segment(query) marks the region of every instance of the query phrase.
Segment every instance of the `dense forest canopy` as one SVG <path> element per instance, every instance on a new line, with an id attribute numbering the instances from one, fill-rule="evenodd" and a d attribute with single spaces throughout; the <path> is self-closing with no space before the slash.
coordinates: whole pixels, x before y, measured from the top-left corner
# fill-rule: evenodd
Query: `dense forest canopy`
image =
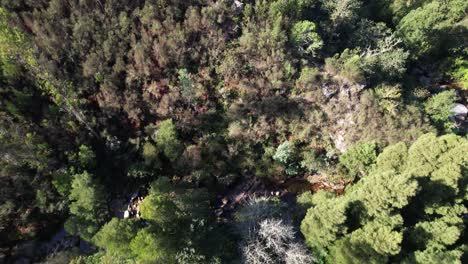
<path id="1" fill-rule="evenodd" d="M 461 0 L 11 0 L 0 0 L 0 263 L 245 263 L 249 264 L 272 263 L 468 263 L 468 237 L 466 227 L 468 219 L 468 48 L 468 1 Z"/>

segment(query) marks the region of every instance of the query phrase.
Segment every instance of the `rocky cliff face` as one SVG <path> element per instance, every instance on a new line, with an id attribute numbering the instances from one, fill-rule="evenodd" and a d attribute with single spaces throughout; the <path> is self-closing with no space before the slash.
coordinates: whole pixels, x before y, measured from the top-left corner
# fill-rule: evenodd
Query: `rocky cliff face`
<path id="1" fill-rule="evenodd" d="M 350 146 L 362 141 L 374 141 L 385 145 L 402 141 L 408 143 L 412 142 L 423 133 L 434 132 L 434 128 L 430 125 L 428 117 L 415 105 L 409 105 L 403 104 L 397 87 L 389 85 L 382 85 L 378 87 L 368 87 L 364 84 L 341 80 L 328 73 L 321 73 L 321 79 L 304 88 L 298 96 L 306 102 L 307 106 L 302 108 L 303 112 L 317 111 L 322 119 L 313 119 L 309 117 L 309 122 L 314 124 L 322 137 L 328 137 L 330 141 L 338 151 L 343 152 Z M 396 98 L 391 97 L 396 90 L 398 95 Z"/>
<path id="2" fill-rule="evenodd" d="M 330 137 L 333 141 L 335 146 L 340 152 L 344 152 L 351 143 L 352 145 L 352 138 L 349 137 L 349 130 L 355 129 L 356 124 L 355 117 L 358 113 L 357 109 L 358 109 L 360 101 L 360 94 L 364 89 L 366 85 L 358 85 L 343 84 L 339 85 L 335 85 L 335 92 L 329 97 L 329 101 L 325 106 L 328 118 L 334 121 L 329 124 L 334 124 L 333 128 L 329 132 Z M 326 90 L 330 90 L 327 85 L 322 88 L 325 96 L 327 94 Z"/>

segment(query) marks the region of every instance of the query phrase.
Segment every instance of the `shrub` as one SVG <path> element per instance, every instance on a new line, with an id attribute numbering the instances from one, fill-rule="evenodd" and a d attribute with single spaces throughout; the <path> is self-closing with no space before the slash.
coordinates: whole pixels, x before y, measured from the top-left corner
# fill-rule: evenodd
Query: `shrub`
<path id="1" fill-rule="evenodd" d="M 341 54 L 337 54 L 330 58 L 325 59 L 325 67 L 327 71 L 339 76 L 344 79 L 348 81 L 357 83 L 361 83 L 365 81 L 365 77 L 364 72 L 362 68 L 362 61 L 358 51 L 354 50 L 345 49 Z"/>
<path id="2" fill-rule="evenodd" d="M 160 166 L 159 154 L 159 150 L 158 149 L 153 143 L 149 142 L 145 142 L 143 146 L 143 158 L 146 166 L 152 167 L 155 168 Z"/>
<path id="3" fill-rule="evenodd" d="M 298 163 L 298 159 L 296 151 L 294 146 L 293 143 L 289 142 L 290 141 L 286 141 L 281 144 L 278 147 L 273 157 L 274 160 L 279 162 L 285 166 L 285 171 L 287 175 L 295 175 L 299 173 L 300 169 L 300 167 Z"/>
<path id="4" fill-rule="evenodd" d="M 91 168 L 95 166 L 96 164 L 96 156 L 93 150 L 88 146 L 84 145 L 80 145 L 78 155 L 78 159 L 80 164 L 85 168 Z"/>
<path id="5" fill-rule="evenodd" d="M 177 159 L 183 150 L 183 146 L 177 137 L 177 133 L 176 128 L 171 119 L 169 119 L 162 122 L 161 123 L 156 135 L 155 140 L 158 147 L 164 154 L 169 160 L 174 161 Z"/>
<path id="6" fill-rule="evenodd" d="M 435 95 L 428 99 L 424 106 L 426 112 L 431 118 L 434 122 L 440 128 L 445 130 L 449 130 L 453 127 L 453 123 L 448 119 L 451 115 L 451 110 L 454 105 L 455 101 L 455 95 L 453 91 L 445 91 Z"/>
<path id="7" fill-rule="evenodd" d="M 323 159 L 313 150 L 308 150 L 310 151 L 305 151 L 302 156 L 301 167 L 303 168 L 310 173 L 313 173 L 318 171 L 324 167 L 325 163 Z"/>

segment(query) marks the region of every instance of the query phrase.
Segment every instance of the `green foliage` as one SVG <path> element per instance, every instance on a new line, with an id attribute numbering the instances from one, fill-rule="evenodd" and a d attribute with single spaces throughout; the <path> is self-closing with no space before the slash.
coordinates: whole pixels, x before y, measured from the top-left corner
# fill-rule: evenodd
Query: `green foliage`
<path id="1" fill-rule="evenodd" d="M 410 1 L 410 2 L 402 0 L 393 0 L 395 1 L 390 1 L 389 6 L 390 12 L 391 12 L 393 16 L 393 20 L 396 22 L 400 21 L 403 17 L 413 10 L 420 7 L 425 4 L 429 2 L 431 2 L 431 0 L 422 0 Z"/>
<path id="2" fill-rule="evenodd" d="M 138 232 L 135 238 L 131 241 L 130 246 L 131 250 L 136 256 L 136 260 L 140 263 L 153 263 L 169 261 L 170 257 L 168 252 L 165 246 L 165 242 L 162 237 L 158 236 L 152 232 L 151 233 L 147 227 Z"/>
<path id="3" fill-rule="evenodd" d="M 358 12 L 361 6 L 362 2 L 359 0 L 344 0 L 346 1 L 338 0 L 331 0 L 329 1 L 322 1 L 323 6 L 329 13 L 330 19 L 334 26 L 338 26 L 345 25 L 352 22 L 358 18 Z"/>
<path id="4" fill-rule="evenodd" d="M 15 204 L 11 201 L 6 201 L 0 205 L 0 214 L 1 218 L 0 223 L 0 230 L 4 230 L 8 227 L 9 221 L 8 221 L 11 217 L 12 215 L 15 211 Z"/>
<path id="5" fill-rule="evenodd" d="M 461 263 L 461 254 L 457 247 L 463 243 L 461 235 L 464 229 L 461 216 L 468 211 L 463 202 L 466 192 L 463 186 L 466 177 L 460 173 L 467 169 L 467 157 L 461 153 L 468 151 L 468 140 L 454 135 L 438 137 L 433 134 L 422 135 L 408 150 L 402 143 L 387 148 L 378 156 L 375 169 L 348 189 L 343 196 L 324 199 L 322 194 L 318 194 L 320 202 L 309 202 L 310 208 L 302 222 L 301 229 L 309 246 L 324 253 L 329 263 L 351 263 L 360 262 L 381 263 L 387 261 L 391 258 L 406 263 L 421 263 L 437 261 L 448 261 L 452 263 Z M 306 200 L 314 201 L 313 197 Z M 406 241 L 404 248 L 402 241 Z"/>
<path id="6" fill-rule="evenodd" d="M 403 237 L 402 233 L 398 231 L 399 228 L 402 224 L 402 218 L 398 216 L 392 217 L 393 216 L 375 220 L 368 223 L 361 229 L 356 230 L 350 237 L 352 242 L 358 244 L 371 245 L 372 249 L 380 255 L 384 256 L 387 255 L 394 255 L 399 253 L 401 244 Z"/>
<path id="7" fill-rule="evenodd" d="M 297 199 L 297 203 L 307 209 L 311 207 L 315 206 L 325 201 L 334 197 L 335 195 L 332 193 L 328 192 L 324 190 L 320 190 L 315 193 L 309 192 L 305 192 L 298 196 Z"/>
<path id="8" fill-rule="evenodd" d="M 449 73 L 452 77 L 459 85 L 463 90 L 468 90 L 468 60 L 460 58 L 456 58 L 454 63 L 453 70 L 452 69 Z"/>
<path id="9" fill-rule="evenodd" d="M 35 66 L 35 61 L 32 54 L 32 50 L 28 41 L 27 37 L 19 28 L 11 26 L 12 19 L 10 13 L 9 15 L 4 8 L 0 7 L 0 60 L 2 64 L 6 64 L 7 68 L 11 69 L 15 67 L 11 64 L 11 60 L 18 56 L 23 57 L 31 66 Z M 6 76 L 11 76 L 17 74 L 16 70 L 6 70 Z"/>
<path id="10" fill-rule="evenodd" d="M 293 144 L 294 143 L 288 142 L 290 141 L 286 141 L 281 144 L 278 147 L 274 155 L 273 154 L 273 159 L 278 162 L 279 162 L 285 166 L 285 173 L 288 175 L 294 175 L 298 174 L 300 169 L 298 164 L 298 160 L 296 150 Z"/>
<path id="11" fill-rule="evenodd" d="M 139 231 L 135 238 L 130 242 L 130 249 L 137 260 L 143 263 L 166 262 L 174 262 L 177 258 L 184 259 L 187 257 L 193 257 L 209 260 L 212 258 L 222 257 L 226 254 L 230 254 L 230 246 L 221 230 L 211 225 L 208 208 L 209 206 L 209 198 L 202 189 L 192 189 L 178 188 L 171 184 L 167 178 L 160 178 L 152 183 L 149 194 L 144 200 L 141 206 L 141 217 L 148 223 L 147 227 Z M 185 253 L 191 252 L 189 256 Z"/>
<path id="12" fill-rule="evenodd" d="M 279 16 L 292 15 L 299 15 L 307 5 L 313 5 L 316 0 L 276 0 L 269 3 L 265 2 L 258 6 L 257 5 L 257 9 L 260 6 L 263 10 L 263 8 L 268 9 L 268 13 L 269 17 L 273 19 Z"/>
<path id="13" fill-rule="evenodd" d="M 426 101 L 437 82 L 464 89 L 466 81 L 466 16 L 468 5 L 464 0 L 375 0 L 165 1 L 120 1 L 0 0 L 0 234 L 1 248 L 16 249 L 25 240 L 43 238 L 67 215 L 66 230 L 96 245 L 99 250 L 95 255 L 77 257 L 73 263 L 238 263 L 241 257 L 262 263 L 307 263 L 312 262 L 347 263 L 459 263 L 464 252 L 466 202 L 466 139 L 454 136 L 419 135 L 435 131 L 434 124 L 446 132 L 451 132 L 450 109 L 455 99 L 449 92 L 439 93 Z M 224 208 L 218 208 L 218 197 L 242 187 L 246 177 L 263 178 L 262 183 L 240 193 L 259 195 L 257 187 L 294 189 L 296 181 L 320 173 L 320 181 L 313 187 L 336 188 L 343 182 L 349 183 L 343 194 L 306 192 L 298 198 L 299 207 L 286 206 L 275 199 L 259 198 L 238 206 L 237 195 Z M 155 178 L 141 207 L 142 221 L 108 219 L 108 203 L 137 189 L 145 189 Z M 295 234 L 297 216 L 303 215 L 310 208 L 302 224 L 303 235 L 315 252 L 309 253 Z M 223 220 L 233 212 L 241 240 L 232 235 Z M 67 263 L 76 254 L 64 254 L 51 261 Z M 297 177 L 278 183 L 283 175 Z M 377 145 L 382 148 L 393 143 L 377 156 Z M 340 158 L 334 152 L 349 148 Z M 365 176 L 351 184 L 356 175 Z M 431 79 L 427 85 L 421 74 Z"/>
<path id="14" fill-rule="evenodd" d="M 155 136 L 155 141 L 158 147 L 164 154 L 168 158 L 172 161 L 174 161 L 179 158 L 180 155 L 183 150 L 183 146 L 177 137 L 177 133 L 176 128 L 171 119 L 169 119 L 160 123 L 159 128 Z"/>
<path id="15" fill-rule="evenodd" d="M 50 189 L 43 185 L 42 188 L 36 191 L 35 199 L 37 207 L 39 208 L 42 213 L 49 214 L 58 213 L 62 211 L 63 209 L 63 203 L 59 203 L 54 199 L 56 198 L 53 193 Z"/>
<path id="16" fill-rule="evenodd" d="M 69 208 L 70 212 L 70 216 L 65 225 L 67 231 L 73 234 L 79 235 L 85 240 L 90 241 L 92 237 L 98 230 L 101 223 L 106 220 L 107 212 L 105 203 L 106 201 L 106 195 L 103 187 L 96 183 L 91 174 L 85 171 L 83 173 L 75 175 L 73 179 L 69 196 L 70 203 Z"/>
<path id="17" fill-rule="evenodd" d="M 135 163 L 131 165 L 128 169 L 127 174 L 128 177 L 140 179 L 145 178 L 149 178 L 155 176 L 154 169 L 152 168 L 158 167 L 153 165 L 148 168 L 149 167 L 147 166 L 152 164 L 150 162 L 149 164 L 145 162 L 146 163 Z"/>
<path id="18" fill-rule="evenodd" d="M 443 247 L 439 245 L 435 245 L 428 248 L 423 251 L 416 251 L 413 257 L 409 259 L 410 262 L 423 263 L 451 263 L 460 264 L 462 263 L 461 258 L 463 254 L 461 250 L 448 250 Z"/>
<path id="19" fill-rule="evenodd" d="M 279 162 L 286 164 L 290 162 L 292 160 L 294 153 L 294 147 L 292 143 L 288 141 L 286 141 L 279 145 L 273 158 L 274 159 Z"/>
<path id="20" fill-rule="evenodd" d="M 390 35 L 381 40 L 378 41 L 375 48 L 365 50 L 357 49 L 346 49 L 340 54 L 335 54 L 335 56 L 325 60 L 325 64 L 326 70 L 349 82 L 360 83 L 364 83 L 366 79 L 376 80 L 383 79 L 391 79 L 401 77 L 406 70 L 405 64 L 408 57 L 408 53 L 402 49 L 397 47 L 399 41 L 394 35 Z"/>
<path id="21" fill-rule="evenodd" d="M 401 209 L 406 205 L 411 197 L 415 195 L 417 188 L 417 183 L 406 175 L 396 175 L 392 172 L 382 172 L 375 170 L 378 172 L 373 173 L 369 179 L 362 180 L 359 185 L 355 185 L 355 192 L 359 199 L 357 203 L 362 205 L 366 209 L 366 213 L 370 216 L 375 217 L 382 217 L 386 216 L 394 209 Z"/>
<path id="22" fill-rule="evenodd" d="M 79 256 L 76 258 L 71 260 L 70 263 L 71 264 L 96 264 L 103 263 L 103 253 L 100 252 L 95 254 L 86 256 Z"/>
<path id="23" fill-rule="evenodd" d="M 307 214 L 301 224 L 301 231 L 306 239 L 306 243 L 315 250 L 321 253 L 339 237 L 344 234 L 347 230 L 345 223 L 346 219 L 346 209 L 347 205 L 345 202 L 330 200 L 330 201 L 318 204 L 307 211 Z"/>
<path id="24" fill-rule="evenodd" d="M 403 165 L 407 159 L 407 148 L 404 143 L 400 142 L 400 143 L 386 147 L 379 155 L 376 160 L 376 166 L 379 170 L 386 171 L 388 170 L 401 171 Z"/>
<path id="25" fill-rule="evenodd" d="M 329 263 L 341 263 L 343 264 L 360 262 L 363 261 L 367 263 L 377 264 L 380 263 L 385 263 L 388 259 L 378 254 L 366 245 L 361 245 L 359 248 L 353 245 L 350 238 L 345 237 L 337 241 L 330 249 L 330 254 L 326 261 Z"/>
<path id="26" fill-rule="evenodd" d="M 431 118 L 441 129 L 446 130 L 450 130 L 454 124 L 448 119 L 452 115 L 451 110 L 453 108 L 455 101 L 455 95 L 453 91 L 444 91 L 433 96 L 426 101 L 424 106 L 426 112 Z"/>
<path id="27" fill-rule="evenodd" d="M 353 33 L 350 48 L 346 48 L 342 53 L 326 59 L 325 64 L 327 70 L 341 78 L 351 82 L 362 83 L 366 80 L 372 82 L 389 81 L 401 78 L 406 71 L 406 60 L 410 54 L 401 47 L 401 39 L 382 23 L 378 23 L 363 19 L 357 24 L 357 28 Z M 353 2 L 351 1 L 340 1 L 343 2 Z"/>
<path id="28" fill-rule="evenodd" d="M 435 127 L 432 126 L 429 119 L 419 105 L 415 104 L 406 104 L 402 103 L 397 109 L 395 114 L 388 112 L 381 108 L 381 102 L 372 89 L 361 93 L 359 99 L 354 100 L 355 111 L 349 112 L 349 104 L 354 104 L 345 98 L 340 98 L 339 104 L 334 104 L 327 106 L 328 124 L 327 130 L 331 133 L 335 131 L 342 131 L 344 140 L 344 147 L 351 146 L 357 142 L 375 142 L 382 146 L 397 143 L 401 141 L 409 144 L 413 142 L 420 136 L 425 133 L 436 131 Z"/>
<path id="29" fill-rule="evenodd" d="M 88 146 L 84 145 L 80 145 L 78 155 L 78 159 L 80 164 L 85 168 L 93 168 L 96 164 L 96 157 L 93 150 Z"/>
<path id="30" fill-rule="evenodd" d="M 131 219 L 120 220 L 114 217 L 112 220 L 105 224 L 93 238 L 94 243 L 99 247 L 105 249 L 107 254 L 121 256 L 129 258 L 133 257 L 130 248 L 130 242 L 135 236 L 138 230 L 136 221 Z"/>
<path id="31" fill-rule="evenodd" d="M 178 209 L 170 192 L 163 187 L 163 185 L 167 185 L 168 183 L 162 180 L 158 180 L 152 185 L 150 193 L 145 199 L 141 206 L 141 213 L 143 218 L 156 224 L 163 225 L 171 226 L 171 224 L 174 224 L 174 219 L 178 213 L 177 211 Z"/>
<path id="32" fill-rule="evenodd" d="M 320 72 L 319 69 L 311 67 L 304 67 L 301 72 L 300 77 L 297 79 L 296 84 L 297 88 L 298 88 L 303 91 L 309 88 L 308 86 L 315 85 L 319 83 Z"/>
<path id="33" fill-rule="evenodd" d="M 207 198 L 201 190 L 180 189 L 176 188 L 165 178 L 160 178 L 151 184 L 149 194 L 144 200 L 141 206 L 141 216 L 145 221 L 145 227 L 140 229 L 137 221 L 131 219 L 119 220 L 115 218 L 103 226 L 93 239 L 96 245 L 106 250 L 106 254 L 101 258 L 116 261 L 120 259 L 131 262 L 136 261 L 140 263 L 154 263 L 159 262 L 172 263 L 181 260 L 194 258 L 208 261 L 211 257 L 215 259 L 229 253 L 229 244 L 219 230 L 208 224 L 209 220 L 207 209 L 208 207 Z"/>
<path id="34" fill-rule="evenodd" d="M 468 5 L 464 0 L 451 0 L 445 2 L 433 1 L 411 11 L 404 17 L 401 20 L 398 25 L 398 31 L 402 36 L 406 44 L 412 51 L 412 55 L 417 58 L 423 56 L 440 56 L 444 49 L 455 44 L 459 41 L 463 41 L 462 39 L 450 37 L 450 32 L 456 32 L 459 22 L 465 18 Z M 446 43 L 449 39 L 451 43 Z"/>
<path id="35" fill-rule="evenodd" d="M 317 153 L 313 150 L 310 150 L 303 153 L 303 158 L 301 162 L 301 167 L 305 169 L 309 172 L 316 172 L 325 167 L 325 162 L 322 157 L 319 157 Z"/>
<path id="36" fill-rule="evenodd" d="M 192 103 L 195 98 L 196 94 L 196 90 L 193 86 L 193 82 L 187 70 L 185 69 L 180 69 L 178 72 L 180 85 L 181 87 L 181 95 L 190 103 Z"/>
<path id="37" fill-rule="evenodd" d="M 401 40 L 396 37 L 394 33 L 386 36 L 378 41 L 376 47 L 372 50 L 367 50 L 364 54 L 364 63 L 363 68 L 370 74 L 376 73 L 380 79 L 386 79 L 390 80 L 401 77 L 406 71 L 406 61 L 409 56 L 408 52 L 397 46 L 400 44 Z"/>
<path id="38" fill-rule="evenodd" d="M 57 171 L 53 176 L 52 183 L 59 194 L 65 197 L 68 197 L 72 184 L 73 176 L 70 172 L 61 170 L 62 171 Z"/>
<path id="39" fill-rule="evenodd" d="M 143 153 L 142 153 L 145 165 L 154 168 L 158 168 L 160 165 L 159 155 L 159 151 L 158 149 L 153 143 L 149 142 L 145 142 L 143 146 Z"/>
<path id="40" fill-rule="evenodd" d="M 317 53 L 323 46 L 323 42 L 322 40 L 316 31 L 316 26 L 313 22 L 309 21 L 300 21 L 295 24 L 292 29 L 291 36 L 294 43 L 298 48 L 300 53 L 304 53 L 315 57 Z"/>
<path id="41" fill-rule="evenodd" d="M 346 167 L 351 175 L 354 176 L 360 175 L 361 177 L 366 175 L 369 171 L 374 163 L 377 157 L 377 145 L 374 143 L 362 143 L 349 148 L 339 158 L 340 163 Z"/>
<path id="42" fill-rule="evenodd" d="M 398 113 L 398 109 L 401 103 L 402 89 L 400 86 L 381 85 L 375 89 L 376 93 L 377 98 L 378 96 L 380 106 L 387 112 L 395 115 Z"/>
<path id="43" fill-rule="evenodd" d="M 6 109 L 9 113 L 11 115 L 17 118 L 21 118 L 20 112 L 19 110 L 15 105 L 10 102 L 6 102 Z"/>

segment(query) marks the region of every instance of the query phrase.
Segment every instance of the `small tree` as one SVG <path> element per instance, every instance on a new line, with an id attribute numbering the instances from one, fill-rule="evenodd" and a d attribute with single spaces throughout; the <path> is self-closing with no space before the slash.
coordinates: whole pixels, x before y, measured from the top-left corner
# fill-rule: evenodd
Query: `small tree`
<path id="1" fill-rule="evenodd" d="M 104 188 L 93 180 L 92 175 L 85 171 L 83 173 L 75 175 L 72 184 L 72 188 L 69 195 L 70 205 L 69 207 L 71 215 L 65 224 L 65 228 L 72 234 L 80 235 L 85 240 L 90 241 L 92 237 L 98 230 L 100 225 L 105 221 L 107 216 L 106 199 Z"/>
<path id="2" fill-rule="evenodd" d="M 425 111 L 439 128 L 446 130 L 450 130 L 453 126 L 453 122 L 450 121 L 449 118 L 452 115 L 451 110 L 454 105 L 455 101 L 455 93 L 452 91 L 444 91 L 431 97 L 425 104 Z"/>
<path id="3" fill-rule="evenodd" d="M 171 118 L 160 123 L 160 126 L 155 137 L 155 139 L 157 146 L 164 154 L 169 160 L 174 161 L 177 159 L 183 150 L 183 146 L 177 136 L 177 132 L 176 127 L 173 123 Z"/>
<path id="4" fill-rule="evenodd" d="M 454 60 L 454 64 L 451 71 L 448 73 L 463 90 L 468 90 L 468 59 L 458 57 Z"/>
<path id="5" fill-rule="evenodd" d="M 309 21 L 300 21 L 295 24 L 292 29 L 291 35 L 293 42 L 298 48 L 300 53 L 304 53 L 315 57 L 317 52 L 323 47 L 323 42 L 322 40 L 316 31 L 316 26 L 313 22 Z"/>
<path id="6" fill-rule="evenodd" d="M 80 145 L 78 155 L 79 164 L 85 168 L 93 168 L 96 164 L 96 156 L 93 150 L 89 146 L 85 145 Z"/>
<path id="7" fill-rule="evenodd" d="M 173 190 L 170 184 L 166 178 L 161 178 L 156 181 L 152 183 L 150 191 L 148 196 L 146 196 L 141 205 L 141 214 L 144 219 L 158 225 L 165 226 L 166 228 L 170 227 L 172 228 L 179 213 L 177 207 L 175 203 L 175 198 L 170 194 Z"/>
<path id="8" fill-rule="evenodd" d="M 299 173 L 300 165 L 299 167 L 296 151 L 294 147 L 293 143 L 289 142 L 290 141 L 286 141 L 279 145 L 273 157 L 274 160 L 279 162 L 285 166 L 285 171 L 287 175 L 295 175 Z"/>
<path id="9" fill-rule="evenodd" d="M 291 142 L 287 141 L 286 141 L 281 144 L 278 147 L 275 154 L 274 153 L 273 159 L 284 164 L 290 163 L 292 159 L 294 155 L 294 153 L 293 145 Z"/>
<path id="10" fill-rule="evenodd" d="M 416 58 L 427 57 L 431 56 L 431 59 L 434 60 L 445 53 L 449 47 L 453 47 L 459 43 L 464 43 L 465 40 L 461 37 L 459 38 L 455 35 L 450 34 L 466 16 L 466 3 L 462 0 L 450 0 L 446 1 L 428 1 L 428 3 L 418 8 L 412 10 L 400 20 L 397 27 L 398 33 L 402 36 L 405 43 L 412 51 L 412 55 Z"/>
<path id="11" fill-rule="evenodd" d="M 365 80 L 365 72 L 362 66 L 363 64 L 363 60 L 359 50 L 354 50 L 346 49 L 340 54 L 335 54 L 333 57 L 325 59 L 325 67 L 327 71 L 339 76 L 343 79 L 352 82 L 359 83 L 363 83 Z"/>
<path id="12" fill-rule="evenodd" d="M 191 77 L 186 69 L 181 69 L 178 71 L 180 87 L 182 97 L 191 105 L 196 98 L 196 91 L 194 86 Z"/>

